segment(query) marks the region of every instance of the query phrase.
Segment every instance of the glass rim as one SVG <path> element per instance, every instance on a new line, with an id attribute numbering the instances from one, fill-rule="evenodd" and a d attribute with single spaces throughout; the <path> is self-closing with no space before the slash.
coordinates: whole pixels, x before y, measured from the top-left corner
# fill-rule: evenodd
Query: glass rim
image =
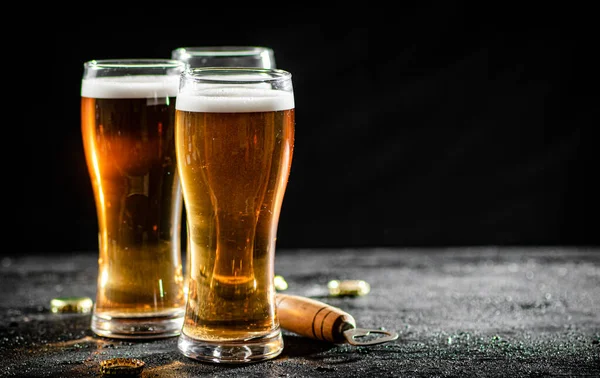
<path id="1" fill-rule="evenodd" d="M 182 80 L 190 79 L 196 82 L 220 84 L 241 84 L 264 83 L 270 83 L 290 80 L 292 76 L 290 72 L 282 69 L 274 68 L 244 67 L 197 67 L 193 68 L 187 68 L 181 75 Z M 243 79 L 235 75 L 244 75 Z M 256 75 L 247 78 L 246 75 Z M 231 79 L 227 77 L 231 75 Z"/>
<path id="2" fill-rule="evenodd" d="M 263 46 L 254 46 L 232 45 L 227 45 L 223 46 L 202 46 L 180 47 L 172 50 L 172 56 L 176 54 L 179 56 L 183 55 L 198 56 L 249 56 L 265 53 L 273 54 L 273 49 Z"/>
<path id="3" fill-rule="evenodd" d="M 104 68 L 108 69 L 121 68 L 185 68 L 185 63 L 179 60 L 175 59 L 147 58 L 128 58 L 126 59 L 104 59 L 90 60 L 84 63 L 85 68 L 93 68 L 100 69 Z"/>

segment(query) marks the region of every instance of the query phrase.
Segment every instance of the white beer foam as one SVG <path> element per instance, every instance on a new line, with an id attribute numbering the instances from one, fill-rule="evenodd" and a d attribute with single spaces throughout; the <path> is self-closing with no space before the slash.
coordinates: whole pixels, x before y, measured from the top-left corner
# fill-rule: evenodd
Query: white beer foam
<path id="1" fill-rule="evenodd" d="M 198 89 L 194 91 L 186 91 L 179 93 L 176 99 L 176 109 L 184 111 L 199 112 L 233 113 L 240 112 L 258 112 L 288 110 L 294 108 L 294 98 L 292 92 L 277 90 L 265 89 L 258 85 L 254 87 L 242 87 L 232 84 L 217 87 Z"/>
<path id="2" fill-rule="evenodd" d="M 82 79 L 81 95 L 83 97 L 113 99 L 122 98 L 153 98 L 174 97 L 177 95 L 179 84 L 180 75 L 136 75 L 132 76 L 110 77 L 101 77 Z"/>

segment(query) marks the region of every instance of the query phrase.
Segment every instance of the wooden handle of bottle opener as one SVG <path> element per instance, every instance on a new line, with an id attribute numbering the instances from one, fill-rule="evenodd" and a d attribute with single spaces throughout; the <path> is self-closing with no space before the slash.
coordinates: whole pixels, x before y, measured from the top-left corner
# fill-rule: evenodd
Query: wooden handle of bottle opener
<path id="1" fill-rule="evenodd" d="M 342 343 L 346 342 L 346 338 L 343 332 L 349 329 L 356 328 L 355 319 L 349 314 L 336 307 L 305 297 L 293 295 L 277 293 L 276 298 L 277 313 L 281 327 L 297 334 L 316 339 L 327 341 L 334 343 Z"/>

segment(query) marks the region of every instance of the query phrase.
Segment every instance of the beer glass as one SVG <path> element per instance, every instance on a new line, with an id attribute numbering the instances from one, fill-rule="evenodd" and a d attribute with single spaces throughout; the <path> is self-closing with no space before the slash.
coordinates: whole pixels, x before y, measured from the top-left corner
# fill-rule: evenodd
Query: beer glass
<path id="1" fill-rule="evenodd" d="M 183 73 L 176 101 L 175 134 L 177 162 L 180 175 L 190 234 L 191 257 L 188 300 L 182 332 L 178 338 L 178 348 L 185 356 L 204 361 L 219 363 L 245 363 L 275 358 L 284 347 L 275 305 L 274 262 L 278 222 L 291 165 L 294 144 L 295 112 L 291 73 L 279 69 L 203 67 L 188 69 Z"/>
<path id="2" fill-rule="evenodd" d="M 85 62 L 81 87 L 81 126 L 85 156 L 94 194 L 98 225 L 99 249 L 97 294 L 90 328 L 98 335 L 113 338 L 153 338 L 175 336 L 180 333 L 185 309 L 181 260 L 181 230 L 182 202 L 181 186 L 176 165 L 174 134 L 175 98 L 177 94 L 180 76 L 186 65 L 181 61 L 163 59 L 132 59 L 126 60 L 97 60 Z"/>
<path id="3" fill-rule="evenodd" d="M 171 58 L 185 62 L 191 68 L 212 66 L 213 67 L 246 67 L 269 68 L 275 68 L 275 61 L 274 52 L 271 48 L 260 46 L 197 46 L 193 47 L 183 47 L 177 48 L 171 51 Z M 186 240 L 186 255 L 184 269 L 184 292 L 187 297 L 188 287 L 188 273 L 190 269 L 190 242 Z M 185 225 L 187 234 L 189 235 L 189 225 L 186 221 Z M 184 206 L 184 215 L 186 211 Z M 187 215 L 183 219 L 187 219 Z"/>
<path id="4" fill-rule="evenodd" d="M 262 46 L 198 46 L 194 47 L 182 47 L 172 50 L 171 54 L 171 58 L 185 62 L 190 68 L 201 67 L 245 67 L 276 68 L 275 62 L 274 51 L 270 48 Z"/>

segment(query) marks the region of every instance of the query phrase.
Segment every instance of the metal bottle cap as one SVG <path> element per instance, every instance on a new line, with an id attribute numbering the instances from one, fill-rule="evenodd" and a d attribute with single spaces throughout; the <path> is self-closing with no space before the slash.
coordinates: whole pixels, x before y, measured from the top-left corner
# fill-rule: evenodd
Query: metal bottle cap
<path id="1" fill-rule="evenodd" d="M 93 306 L 93 302 L 91 298 L 87 297 L 58 297 L 60 298 L 55 298 L 50 301 L 50 307 L 52 313 L 87 313 L 91 312 Z"/>
<path id="2" fill-rule="evenodd" d="M 135 376 L 140 375 L 144 367 L 145 363 L 139 359 L 131 358 L 111 358 L 113 359 L 104 360 L 100 362 L 100 370 L 101 374 L 105 375 L 124 376 Z"/>
<path id="3" fill-rule="evenodd" d="M 279 275 L 275 275 L 274 278 L 274 285 L 276 290 L 279 291 L 283 291 L 287 290 L 288 286 L 287 282 L 286 281 L 283 276 Z"/>
<path id="4" fill-rule="evenodd" d="M 331 280 L 328 284 L 329 294 L 332 296 L 362 296 L 368 294 L 370 291 L 370 285 L 366 281 L 360 280 Z"/>

